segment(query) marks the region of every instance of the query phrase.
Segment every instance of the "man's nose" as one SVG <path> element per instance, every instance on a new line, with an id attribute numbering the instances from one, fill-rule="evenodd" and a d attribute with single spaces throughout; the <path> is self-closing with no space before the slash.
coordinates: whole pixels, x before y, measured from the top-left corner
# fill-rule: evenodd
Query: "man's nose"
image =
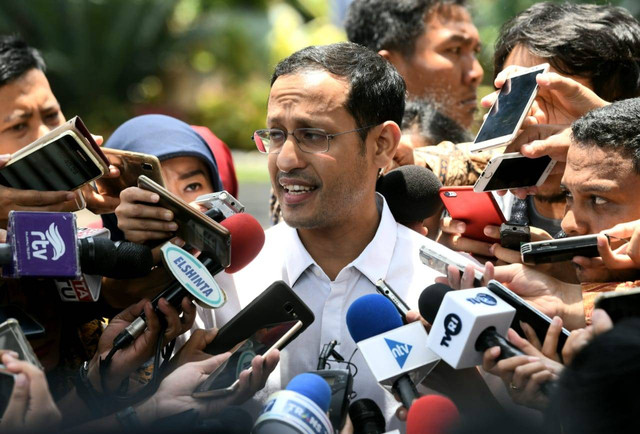
<path id="1" fill-rule="evenodd" d="M 287 173 L 294 169 L 303 167 L 305 164 L 302 153 L 293 134 L 289 134 L 286 140 L 282 146 L 277 156 L 277 166 L 280 171 Z"/>
<path id="2" fill-rule="evenodd" d="M 482 80 L 484 73 L 483 69 L 481 65 L 475 55 L 475 53 L 470 53 L 466 63 L 467 68 L 466 69 L 463 76 L 464 84 L 478 86 Z"/>
<path id="3" fill-rule="evenodd" d="M 566 212 L 564 217 L 561 223 L 562 230 L 569 236 L 573 236 L 584 235 L 589 233 L 589 227 L 585 220 L 577 217 L 579 215 L 575 210 L 571 209 Z"/>

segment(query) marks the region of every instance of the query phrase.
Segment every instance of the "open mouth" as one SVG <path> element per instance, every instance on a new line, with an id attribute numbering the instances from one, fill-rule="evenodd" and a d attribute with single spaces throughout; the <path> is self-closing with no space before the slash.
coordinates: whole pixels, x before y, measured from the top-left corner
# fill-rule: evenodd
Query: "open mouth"
<path id="1" fill-rule="evenodd" d="M 281 185 L 283 189 L 286 194 L 299 195 L 301 195 L 315 190 L 318 188 L 315 186 L 311 186 L 295 184 L 288 184 L 286 185 Z"/>

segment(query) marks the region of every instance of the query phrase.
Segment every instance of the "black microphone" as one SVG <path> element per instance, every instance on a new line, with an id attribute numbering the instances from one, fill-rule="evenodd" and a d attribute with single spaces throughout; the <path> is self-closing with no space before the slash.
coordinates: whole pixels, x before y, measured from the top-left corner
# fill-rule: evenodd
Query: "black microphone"
<path id="1" fill-rule="evenodd" d="M 383 195 L 396 221 L 405 225 L 422 221 L 434 215 L 442 209 L 442 201 L 439 195 L 439 189 L 443 186 L 436 175 L 430 170 L 424 167 L 412 165 L 407 165 L 392 170 L 378 179 L 375 190 Z"/>
<path id="2" fill-rule="evenodd" d="M 373 400 L 366 398 L 354 401 L 349 408 L 349 416 L 353 425 L 353 430 L 354 434 L 382 434 L 386 431 L 385 419 L 379 407 Z"/>
<path id="3" fill-rule="evenodd" d="M 97 275 L 119 279 L 127 279 L 143 277 L 149 274 L 153 265 L 151 249 L 146 246 L 129 242 L 114 242 L 107 238 L 85 238 L 77 240 L 80 268 L 83 274 Z M 13 263 L 13 248 L 12 244 L 2 243 L 0 247 L 0 265 L 9 265 Z"/>

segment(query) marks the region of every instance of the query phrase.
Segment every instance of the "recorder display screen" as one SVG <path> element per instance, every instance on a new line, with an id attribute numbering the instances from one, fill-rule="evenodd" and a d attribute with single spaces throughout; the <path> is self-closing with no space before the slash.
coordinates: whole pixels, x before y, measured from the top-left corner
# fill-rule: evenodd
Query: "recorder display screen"
<path id="1" fill-rule="evenodd" d="M 527 107 L 529 101 L 532 94 L 536 88 L 536 76 L 543 71 L 538 70 L 530 73 L 514 77 L 507 80 L 501 90 L 496 101 L 483 124 L 474 142 L 477 143 L 512 134 L 517 127 L 523 112 Z"/>

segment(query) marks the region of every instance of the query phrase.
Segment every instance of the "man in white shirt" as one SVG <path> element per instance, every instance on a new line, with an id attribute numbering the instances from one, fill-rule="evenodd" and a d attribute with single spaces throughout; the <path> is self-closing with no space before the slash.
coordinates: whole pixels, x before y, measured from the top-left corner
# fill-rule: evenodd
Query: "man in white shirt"
<path id="1" fill-rule="evenodd" d="M 254 140 L 259 150 L 268 154 L 268 165 L 273 188 L 282 208 L 283 222 L 266 231 L 265 245 L 258 257 L 247 267 L 234 275 L 241 305 L 245 306 L 275 280 L 283 280 L 290 285 L 315 314 L 315 322 L 281 353 L 281 362 L 269 379 L 261 397 L 283 388 L 297 374 L 315 369 L 322 346 L 334 339 L 340 343 L 336 350 L 349 360 L 357 346 L 348 333 L 345 318 L 349 306 L 358 297 L 375 292 L 375 282 L 382 277 L 415 310 L 419 294 L 440 274 L 420 263 L 418 252 L 425 238 L 395 222 L 383 198 L 374 191 L 378 174 L 392 159 L 401 135 L 399 126 L 404 110 L 405 84 L 395 68 L 376 53 L 354 43 L 341 43 L 326 46 L 309 47 L 291 55 L 276 66 L 268 103 L 267 129 L 255 131 Z M 357 352 L 351 361 L 359 368 L 353 384 L 359 398 L 372 398 L 381 408 L 388 423 L 399 405 L 392 396 L 379 387 L 361 355 Z"/>

